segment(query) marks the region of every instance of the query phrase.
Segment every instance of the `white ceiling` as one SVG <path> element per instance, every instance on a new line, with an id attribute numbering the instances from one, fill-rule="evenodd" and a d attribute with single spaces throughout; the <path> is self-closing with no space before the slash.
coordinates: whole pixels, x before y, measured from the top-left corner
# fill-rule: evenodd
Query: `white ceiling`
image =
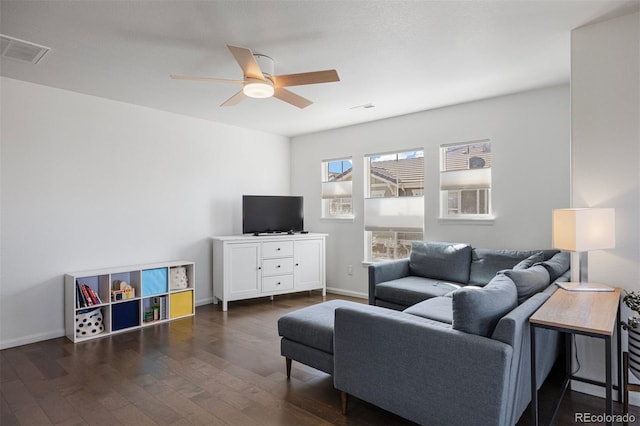
<path id="1" fill-rule="evenodd" d="M 568 82 L 570 65 L 569 50 L 570 30 L 588 23 L 637 10 L 640 0 L 456 1 L 112 1 L 1 0 L 0 8 L 0 33 L 52 48 L 50 52 L 36 65 L 3 58 L 0 64 L 0 74 L 4 76 L 242 127 L 291 136 L 355 124 L 468 101 Z M 218 106 L 238 90 L 239 86 L 217 83 L 170 80 L 169 73 L 242 79 L 242 72 L 225 45 L 243 46 L 274 58 L 276 75 L 336 68 L 342 81 L 289 89 L 315 102 L 302 110 L 275 99 L 248 99 L 233 107 Z M 370 102 L 375 108 L 353 108 Z"/>

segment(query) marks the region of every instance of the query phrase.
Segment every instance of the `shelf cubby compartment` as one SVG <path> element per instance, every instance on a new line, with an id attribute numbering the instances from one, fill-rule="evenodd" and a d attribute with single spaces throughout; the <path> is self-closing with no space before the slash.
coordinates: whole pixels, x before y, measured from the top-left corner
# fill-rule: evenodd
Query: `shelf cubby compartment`
<path id="1" fill-rule="evenodd" d="M 194 264 L 188 264 L 184 265 L 179 265 L 173 266 L 169 268 L 169 291 L 173 292 L 178 291 L 182 291 L 194 288 Z"/>
<path id="2" fill-rule="evenodd" d="M 128 300 L 112 304 L 111 309 L 111 328 L 113 332 L 123 330 L 140 326 L 140 299 L 136 299 L 132 300 Z"/>
<path id="3" fill-rule="evenodd" d="M 131 299 L 140 297 L 141 293 L 141 271 L 126 271 L 122 272 L 112 273 L 110 280 L 110 294 L 112 302 Z M 134 290 L 130 293 L 125 292 L 120 294 L 112 292 L 120 290 L 120 284 L 124 282 L 129 285 Z"/>
<path id="4" fill-rule="evenodd" d="M 147 297 L 162 294 L 168 292 L 168 268 L 166 267 L 159 268 L 147 269 L 142 270 L 141 284 L 142 288 L 141 295 L 143 297 Z"/>
<path id="5" fill-rule="evenodd" d="M 193 290 L 185 290 L 183 291 L 172 292 L 169 296 L 169 318 L 172 319 L 192 315 L 194 314 L 194 294 Z"/>
<path id="6" fill-rule="evenodd" d="M 146 324 L 154 323 L 159 321 L 163 321 L 168 319 L 167 308 L 168 303 L 168 299 L 166 295 L 162 295 L 158 296 L 155 296 L 142 299 L 142 311 L 143 323 Z M 154 307 L 158 305 L 158 311 L 157 316 L 154 312 Z"/>
<path id="7" fill-rule="evenodd" d="M 108 273 L 103 275 L 94 275 L 81 277 L 77 277 L 75 280 L 74 296 L 76 301 L 75 304 L 76 308 L 81 309 L 92 307 L 88 305 L 77 304 L 84 299 L 78 293 L 82 291 L 79 286 L 87 286 L 99 297 L 100 301 L 99 305 L 107 304 L 109 300 L 109 277 Z M 91 306 L 97 306 L 96 304 Z"/>

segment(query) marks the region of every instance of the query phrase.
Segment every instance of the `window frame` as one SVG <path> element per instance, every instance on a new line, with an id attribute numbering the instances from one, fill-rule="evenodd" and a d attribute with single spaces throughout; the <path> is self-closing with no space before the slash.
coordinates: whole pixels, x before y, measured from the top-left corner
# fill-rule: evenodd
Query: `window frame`
<path id="1" fill-rule="evenodd" d="M 444 144 L 439 146 L 440 160 L 440 183 L 439 187 L 440 197 L 440 215 L 439 219 L 442 221 L 493 221 L 494 219 L 492 204 L 492 192 L 493 176 L 492 172 L 493 164 L 493 142 L 489 139 L 481 139 L 477 140 Z M 480 144 L 489 144 L 490 148 L 490 161 L 489 166 L 485 166 L 478 168 L 474 168 L 470 166 L 469 162 L 472 158 L 467 150 L 467 164 L 466 168 L 458 168 L 446 169 L 446 150 L 452 147 L 460 147 L 467 146 L 468 151 L 472 145 L 478 145 Z M 474 187 L 451 189 L 442 189 L 444 173 L 457 172 L 463 172 L 466 170 L 488 170 L 488 173 L 481 173 L 489 176 L 489 181 L 487 187 Z M 476 213 L 451 213 L 451 209 L 449 206 L 449 197 L 450 193 L 457 193 L 458 207 L 454 210 L 461 211 L 463 208 L 462 201 L 463 191 L 476 191 Z M 477 213 L 480 209 L 480 192 L 484 193 L 486 213 Z M 479 176 L 478 178 L 481 182 L 487 176 Z"/>
<path id="2" fill-rule="evenodd" d="M 400 258 L 407 257 L 410 250 L 406 251 L 406 255 L 402 255 L 398 256 L 398 250 L 406 247 L 406 243 L 401 245 L 400 241 L 412 241 L 424 239 L 424 194 L 425 190 L 424 163 L 424 148 L 414 148 L 382 153 L 368 154 L 364 156 L 364 195 L 365 193 L 364 243 L 365 263 L 369 263 Z M 398 158 L 404 154 L 408 154 L 418 153 L 418 157 L 422 158 L 422 178 L 420 188 L 408 188 L 402 195 L 400 177 L 396 174 L 395 182 L 389 183 L 396 190 L 392 190 L 392 196 L 372 196 L 371 173 L 372 158 L 395 155 L 397 161 L 410 158 Z M 407 202 L 409 198 L 414 199 L 419 198 L 422 209 L 420 213 L 420 229 L 404 228 L 401 226 L 391 226 L 385 229 L 375 229 L 367 226 L 367 199 L 405 199 Z M 374 244 L 375 233 L 391 233 L 393 236 L 391 240 L 394 252 L 393 257 L 374 257 L 373 242 Z M 411 234 L 416 234 L 416 238 L 412 239 L 400 238 Z M 413 195 L 406 195 L 409 191 Z"/>
<path id="3" fill-rule="evenodd" d="M 320 216 L 321 220 L 352 220 L 354 216 L 353 189 L 353 160 L 351 156 L 343 157 L 321 161 L 321 214 Z M 350 196 L 346 197 L 325 197 L 324 192 L 325 183 L 326 184 L 332 182 L 350 182 L 351 184 Z M 342 162 L 341 173 L 345 173 L 348 169 L 344 170 L 344 162 L 350 162 L 351 179 L 342 181 L 335 181 L 330 180 L 330 164 L 340 162 Z M 339 204 L 350 204 L 351 208 L 349 213 L 339 214 L 330 214 L 331 207 L 330 209 L 329 202 L 340 199 Z"/>

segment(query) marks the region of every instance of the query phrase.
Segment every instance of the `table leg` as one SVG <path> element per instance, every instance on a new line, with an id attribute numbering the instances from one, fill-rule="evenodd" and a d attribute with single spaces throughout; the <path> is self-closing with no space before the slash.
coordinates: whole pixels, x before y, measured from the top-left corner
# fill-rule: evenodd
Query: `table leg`
<path id="1" fill-rule="evenodd" d="M 623 370 L 621 367 L 622 359 L 622 346 L 621 342 L 622 338 L 621 329 L 621 322 L 620 320 L 621 316 L 620 307 L 619 303 L 618 308 L 616 322 L 616 330 L 617 334 L 616 338 L 617 344 L 617 349 L 616 358 L 618 378 L 618 402 L 621 403 L 623 402 Z"/>
<path id="2" fill-rule="evenodd" d="M 530 405 L 532 417 L 532 422 L 533 426 L 538 426 L 538 405 L 536 371 L 536 363 L 535 358 L 536 354 L 535 343 L 535 326 L 530 323 L 530 341 L 531 357 L 530 355 L 531 363 L 531 403 Z"/>
<path id="3" fill-rule="evenodd" d="M 606 413 L 608 418 L 607 425 L 612 425 L 611 421 L 613 412 L 612 401 L 612 356 L 611 351 L 612 347 L 611 342 L 611 336 L 605 336 L 606 364 Z"/>

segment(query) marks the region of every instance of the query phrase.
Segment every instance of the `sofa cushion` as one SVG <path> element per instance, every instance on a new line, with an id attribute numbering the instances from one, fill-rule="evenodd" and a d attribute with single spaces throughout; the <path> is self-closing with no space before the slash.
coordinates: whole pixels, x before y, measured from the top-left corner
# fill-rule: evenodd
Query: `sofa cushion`
<path id="1" fill-rule="evenodd" d="M 541 251 L 532 255 L 521 261 L 513 267 L 514 270 L 527 269 L 534 265 L 536 263 L 544 261 L 544 253 Z"/>
<path id="2" fill-rule="evenodd" d="M 452 294 L 453 328 L 467 333 L 485 336 L 490 336 L 500 318 L 517 306 L 517 290 L 513 281 L 505 275 L 501 274 L 495 276 L 484 288 L 470 288 L 464 287 Z"/>
<path id="3" fill-rule="evenodd" d="M 449 281 L 458 283 L 467 284 L 469 280 L 469 270 L 471 259 L 471 246 L 460 243 L 428 242 L 422 241 L 414 241 L 411 248 L 409 268 L 412 275 L 440 280 Z"/>
<path id="4" fill-rule="evenodd" d="M 333 342 L 335 309 L 339 307 L 358 307 L 358 303 L 342 300 L 334 300 L 314 305 L 291 312 L 279 318 L 277 323 L 279 335 L 291 340 L 312 348 L 318 349 L 328 353 L 333 353 Z"/>
<path id="5" fill-rule="evenodd" d="M 535 265 L 541 265 L 546 268 L 550 276 L 550 282 L 553 282 L 562 275 L 569 270 L 571 261 L 570 253 L 566 252 L 559 252 L 549 259 Z"/>
<path id="6" fill-rule="evenodd" d="M 502 250 L 478 248 L 472 249 L 472 256 L 470 268 L 470 273 L 469 284 L 478 285 L 482 286 L 486 284 L 500 271 L 506 269 L 511 269 L 523 260 L 537 253 L 539 251 Z"/>
<path id="7" fill-rule="evenodd" d="M 404 310 L 403 312 L 429 319 L 449 324 L 452 324 L 453 320 L 452 307 L 452 297 L 436 297 L 422 301 Z"/>
<path id="8" fill-rule="evenodd" d="M 504 270 L 499 272 L 509 277 L 514 283 L 516 287 L 518 295 L 518 304 L 522 303 L 533 295 L 545 289 L 550 283 L 550 276 L 546 268 L 539 264 L 526 269 L 514 270 Z"/>
<path id="9" fill-rule="evenodd" d="M 444 295 L 460 287 L 458 284 L 414 276 L 410 276 L 377 284 L 375 290 L 375 298 L 387 301 L 404 306 L 410 306 L 430 298 Z"/>

